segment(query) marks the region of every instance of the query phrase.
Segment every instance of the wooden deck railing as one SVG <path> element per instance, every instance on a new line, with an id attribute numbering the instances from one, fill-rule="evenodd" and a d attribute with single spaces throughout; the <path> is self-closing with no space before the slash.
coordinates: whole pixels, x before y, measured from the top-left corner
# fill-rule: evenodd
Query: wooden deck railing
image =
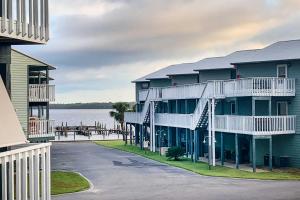
<path id="1" fill-rule="evenodd" d="M 54 120 L 36 119 L 32 119 L 30 120 L 29 121 L 29 129 L 28 138 L 32 138 L 49 137 L 53 137 L 55 136 L 54 125 L 55 127 L 55 122 Z"/>
<path id="2" fill-rule="evenodd" d="M 54 85 L 42 84 L 30 84 L 29 87 L 29 101 L 32 102 L 51 102 L 55 101 L 55 87 Z"/>
<path id="3" fill-rule="evenodd" d="M 45 143 L 41 144 L 22 146 L 17 146 L 17 149 L 12 150 L 0 153 L 0 163 L 1 169 L 0 174 L 1 179 L 0 179 L 2 187 L 0 188 L 2 196 L 1 197 L 2 200 L 26 199 L 36 199 L 51 200 L 51 188 L 50 175 L 51 171 L 50 166 L 50 143 Z"/>
<path id="4" fill-rule="evenodd" d="M 217 115 L 215 119 L 216 126 L 216 131 L 234 133 L 254 135 L 270 135 L 287 134 L 291 134 L 295 133 L 296 116 L 249 116 L 227 115 Z"/>

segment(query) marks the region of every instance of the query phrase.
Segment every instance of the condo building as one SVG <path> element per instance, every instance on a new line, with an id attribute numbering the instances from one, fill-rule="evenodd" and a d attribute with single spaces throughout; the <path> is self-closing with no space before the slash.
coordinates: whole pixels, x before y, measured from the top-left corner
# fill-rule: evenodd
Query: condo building
<path id="1" fill-rule="evenodd" d="M 300 40 L 277 42 L 261 49 L 238 51 L 225 56 L 206 58 L 194 63 L 186 63 L 169 66 L 133 81 L 136 89 L 136 112 L 125 112 L 125 120 L 128 126 L 135 128 L 135 143 L 144 148 L 148 148 L 152 151 L 159 151 L 164 152 L 167 148 L 176 146 L 184 149 L 186 156 L 196 161 L 204 161 L 212 165 L 231 163 L 237 168 L 243 165 L 251 166 L 255 172 L 257 166 L 275 167 L 300 167 L 300 111 L 300 100 L 297 96 L 300 90 L 300 84 L 298 79 L 300 75 Z"/>

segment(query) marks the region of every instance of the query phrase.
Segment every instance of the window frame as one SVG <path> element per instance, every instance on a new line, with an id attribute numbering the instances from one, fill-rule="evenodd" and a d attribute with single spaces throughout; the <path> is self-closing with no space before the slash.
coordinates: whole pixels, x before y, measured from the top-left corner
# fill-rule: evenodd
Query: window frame
<path id="1" fill-rule="evenodd" d="M 277 66 L 277 78 L 282 78 L 284 77 L 279 77 L 279 68 L 280 68 L 284 67 L 285 69 L 285 77 L 283 78 L 288 78 L 288 73 L 287 75 L 288 69 L 286 68 L 288 68 L 287 64 L 280 64 L 278 65 Z"/>

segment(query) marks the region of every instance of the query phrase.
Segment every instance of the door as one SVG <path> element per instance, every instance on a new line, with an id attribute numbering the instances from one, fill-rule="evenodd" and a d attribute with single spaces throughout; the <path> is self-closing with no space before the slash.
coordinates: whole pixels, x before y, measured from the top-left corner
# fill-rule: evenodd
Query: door
<path id="1" fill-rule="evenodd" d="M 284 90 L 284 86 L 285 78 L 287 78 L 287 65 L 285 64 L 281 65 L 277 65 L 277 78 L 279 78 L 276 85 L 276 89 L 283 90 Z"/>
<path id="2" fill-rule="evenodd" d="M 277 115 L 280 116 L 284 116 L 288 115 L 288 103 L 285 101 L 281 101 L 283 102 L 277 102 Z"/>

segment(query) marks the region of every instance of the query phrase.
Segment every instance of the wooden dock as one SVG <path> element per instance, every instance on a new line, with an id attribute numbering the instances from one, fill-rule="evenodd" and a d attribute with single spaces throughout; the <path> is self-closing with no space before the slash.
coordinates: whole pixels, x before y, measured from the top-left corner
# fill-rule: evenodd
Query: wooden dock
<path id="1" fill-rule="evenodd" d="M 55 129 L 55 136 L 56 134 L 60 140 L 60 136 L 68 137 L 68 135 L 73 133 L 74 139 L 75 140 L 76 135 L 78 135 L 85 136 L 90 138 L 93 135 L 98 135 L 103 136 L 103 138 L 112 134 L 117 134 L 119 139 L 119 135 L 128 135 L 131 133 L 130 132 L 126 130 L 119 125 L 113 128 L 107 128 L 107 126 L 106 125 L 99 122 L 95 122 L 95 125 L 91 126 L 92 125 L 83 125 L 81 122 L 80 125 L 75 126 L 73 125 L 71 126 L 66 123 L 62 123 L 61 126 L 56 126 Z"/>

